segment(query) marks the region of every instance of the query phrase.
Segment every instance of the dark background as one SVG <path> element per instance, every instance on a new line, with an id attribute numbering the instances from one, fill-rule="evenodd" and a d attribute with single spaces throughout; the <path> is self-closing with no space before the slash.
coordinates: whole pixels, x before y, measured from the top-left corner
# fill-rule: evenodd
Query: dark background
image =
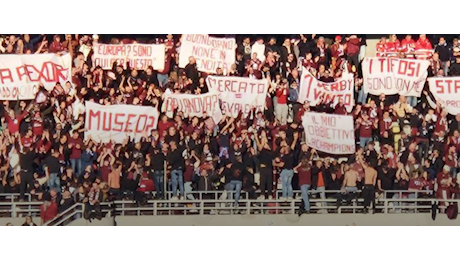
<path id="1" fill-rule="evenodd" d="M 282 44 L 285 38 L 300 38 L 299 34 L 228 34 L 209 34 L 210 36 L 219 37 L 235 37 L 238 43 L 242 41 L 244 37 L 250 37 L 252 42 L 253 42 L 259 38 L 262 38 L 266 41 L 273 37 L 277 39 L 277 44 Z M 122 39 L 126 38 L 131 39 L 136 39 L 142 43 L 150 43 L 155 42 L 156 39 L 165 39 L 167 34 L 99 34 L 100 41 L 106 43 L 110 42 L 110 39 L 115 38 Z M 430 40 L 433 45 L 438 42 L 439 37 L 444 36 L 448 42 L 452 42 L 453 38 L 459 37 L 459 34 L 427 34 L 427 36 Z M 367 39 L 378 39 L 384 36 L 388 37 L 390 34 L 358 34 L 358 36 Z M 322 36 L 326 38 L 333 39 L 336 35 L 340 35 L 343 37 L 349 36 L 351 34 L 317 34 L 316 37 Z M 46 36 L 50 43 L 53 39 L 54 34 L 47 34 Z M 398 39 L 403 40 L 406 34 L 398 34 Z M 418 40 L 418 34 L 412 34 L 414 40 Z M 180 37 L 180 34 L 174 34 L 174 38 L 177 39 Z M 3 38 L 4 37 L 12 34 L 0 34 Z M 305 34 L 309 39 L 311 38 L 311 34 Z M 31 35 L 31 39 L 32 38 L 37 35 Z M 20 37 L 20 34 L 16 34 L 16 36 Z M 86 35 L 92 35 L 91 33 Z M 60 38 L 63 40 L 63 37 Z"/>
<path id="2" fill-rule="evenodd" d="M 241 42 L 243 38 L 249 36 L 252 42 L 259 38 L 263 38 L 266 42 L 272 37 L 276 38 L 278 43 L 282 43 L 285 38 L 300 38 L 299 34 L 236 34 L 209 34 L 210 36 L 219 37 L 236 37 L 237 42 Z M 115 34 L 109 35 L 101 34 L 100 37 L 102 41 L 107 42 L 112 38 L 136 38 L 143 41 L 150 41 L 156 38 L 162 39 L 166 37 L 166 34 L 132 34 L 128 35 L 124 34 Z M 455 38 L 459 36 L 458 34 L 427 34 L 427 36 L 433 44 L 438 42 L 439 37 L 444 36 L 449 43 Z M 370 39 L 379 39 L 383 36 L 389 37 L 389 34 L 358 34 L 358 36 L 363 38 Z M 317 34 L 316 39 L 320 36 L 327 38 L 333 39 L 336 35 L 340 35 L 344 37 L 349 36 L 349 34 Z M 398 39 L 403 40 L 406 34 L 398 34 Z M 412 34 L 413 39 L 418 40 L 418 34 Z M 181 36 L 178 34 L 174 36 L 175 40 Z M 307 38 L 311 38 L 311 34 L 305 34 Z"/>

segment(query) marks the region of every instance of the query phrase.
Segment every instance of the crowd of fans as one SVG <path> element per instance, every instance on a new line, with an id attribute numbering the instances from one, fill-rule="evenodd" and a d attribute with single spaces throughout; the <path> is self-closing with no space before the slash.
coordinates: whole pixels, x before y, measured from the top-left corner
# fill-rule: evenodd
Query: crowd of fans
<path id="1" fill-rule="evenodd" d="M 170 35 L 158 40 L 166 44 L 165 70 L 157 71 L 150 67 L 144 71 L 131 69 L 115 63 L 112 70 L 103 70 L 92 65 L 92 44 L 100 38 L 96 35 L 41 35 L 32 37 L 26 34 L 5 36 L 0 39 L 0 54 L 70 53 L 72 57 L 72 80 L 51 93 L 42 88 L 40 92 L 46 94 L 46 101 L 39 103 L 33 100 L 3 101 L 0 107 L 1 120 L 0 143 L 0 193 L 19 193 L 22 201 L 27 193 L 35 200 L 43 200 L 42 217 L 46 222 L 78 202 L 86 203 L 91 214 L 100 202 L 127 197 L 134 198 L 149 191 L 155 191 L 155 199 L 165 199 L 165 189 L 173 192 L 172 200 L 183 200 L 187 191 L 203 191 L 205 199 L 214 190 L 237 191 L 234 199 L 236 207 L 242 191 L 254 199 L 274 198 L 279 182 L 282 189 L 281 200 L 293 199 L 293 190 L 301 190 L 304 203 L 301 213 L 310 211 L 310 205 L 307 192 L 314 189 L 322 198 L 326 197 L 325 190 L 342 190 L 342 195 L 362 190 L 366 208 L 372 205 L 375 194 L 393 190 L 408 190 L 402 196 L 415 197 L 415 191 L 432 190 L 438 198 L 449 198 L 458 193 L 457 173 L 459 169 L 460 135 L 460 115 L 448 115 L 439 104 L 433 108 L 426 99 L 431 98 L 427 86 L 421 98 L 398 96 L 367 96 L 362 89 L 362 74 L 360 65 L 366 41 L 357 35 L 339 36 L 329 39 L 315 35 L 301 35 L 295 39 L 287 38 L 280 43 L 277 36 L 268 40 L 247 37 L 237 44 L 235 64 L 227 71 L 217 68 L 215 75 L 253 77 L 270 81 L 265 110 L 252 112 L 249 116 L 225 117 L 211 129 L 205 123 L 206 118 L 187 118 L 176 112 L 172 119 L 161 113 L 157 128 L 137 142 L 127 139 L 121 144 L 110 143 L 102 144 L 84 136 L 85 128 L 84 101 L 91 101 L 106 105 L 121 104 L 161 107 L 165 90 L 170 89 L 174 92 L 197 94 L 207 93 L 206 74 L 198 71 L 193 56 L 186 68 L 179 68 L 180 38 Z M 417 37 L 405 36 L 400 42 L 397 35 L 390 35 L 389 39 L 383 38 L 376 46 L 378 55 L 430 59 L 429 76 L 460 76 L 460 47 L 457 38 L 448 43 L 444 37 L 429 40 L 424 34 Z M 356 153 L 346 157 L 326 154 L 310 148 L 306 144 L 301 122 L 302 115 L 309 111 L 353 115 L 356 128 Z M 335 106 L 324 101 L 315 107 L 298 102 L 301 69 L 307 69 L 321 81 L 330 82 L 341 76 L 344 63 L 355 76 L 355 106 L 349 114 L 341 101 Z M 252 51 L 253 44 L 265 44 L 265 55 L 263 63 Z M 123 39 L 111 39 L 110 43 L 132 43 L 137 41 L 128 35 Z M 417 50 L 429 50 L 418 57 Z M 387 196 L 400 196 L 387 192 Z"/>

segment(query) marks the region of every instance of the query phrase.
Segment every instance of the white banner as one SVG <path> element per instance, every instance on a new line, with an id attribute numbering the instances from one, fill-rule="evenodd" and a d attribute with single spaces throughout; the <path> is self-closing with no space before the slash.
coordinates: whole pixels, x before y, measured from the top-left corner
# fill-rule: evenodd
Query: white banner
<path id="1" fill-rule="evenodd" d="M 222 38 L 210 37 L 205 34 L 183 34 L 181 40 L 181 44 L 179 56 L 179 67 L 184 68 L 189 63 L 189 59 L 192 55 L 196 59 L 197 67 L 199 71 L 210 73 L 215 73 L 217 68 L 222 68 L 224 72 L 230 69 L 231 65 L 235 63 L 235 58 L 236 42 L 234 38 Z"/>
<path id="2" fill-rule="evenodd" d="M 180 112 L 182 112 L 185 117 L 203 117 L 212 116 L 217 108 L 220 110 L 219 103 L 219 93 L 215 92 L 198 95 L 188 94 L 173 94 L 169 89 L 165 91 L 164 100 L 162 107 L 162 112 L 166 113 L 170 118 L 176 108 Z"/>
<path id="3" fill-rule="evenodd" d="M 133 69 L 140 70 L 144 70 L 150 66 L 151 66 L 156 70 L 163 70 L 165 62 L 165 44 L 100 44 L 96 43 L 93 47 L 94 52 L 92 58 L 93 66 L 100 66 L 104 69 L 112 69 L 112 65 L 116 60 L 118 65 L 122 65 L 126 68 L 126 63 L 129 62 L 129 66 Z"/>
<path id="4" fill-rule="evenodd" d="M 351 116 L 346 116 L 321 113 L 307 112 L 302 118 L 302 122 L 305 132 L 308 146 L 320 151 L 331 154 L 351 154 L 355 153 L 355 141 L 353 117 Z"/>
<path id="5" fill-rule="evenodd" d="M 233 117 L 237 117 L 241 110 L 243 116 L 247 116 L 254 107 L 258 111 L 264 111 L 265 107 L 265 103 L 269 86 L 268 82 L 265 78 L 260 80 L 241 77 L 225 77 L 207 76 L 207 85 L 210 91 L 220 93 L 221 106 L 222 112 L 225 115 Z"/>
<path id="6" fill-rule="evenodd" d="M 442 106 L 442 107 L 446 109 L 449 114 L 455 115 L 460 114 L 460 77 L 434 77 L 432 78 L 428 78 L 430 92 L 432 93 L 438 103 L 439 102 Z"/>
<path id="7" fill-rule="evenodd" d="M 0 100 L 27 100 L 34 99 L 39 87 L 40 82 L 48 91 L 52 91 L 57 82 L 60 82 L 63 87 L 67 81 L 71 81 L 71 58 L 69 53 L 61 56 L 54 54 L 35 54 L 33 55 L 0 55 Z"/>
<path id="8" fill-rule="evenodd" d="M 385 94 L 387 95 L 398 94 L 406 96 L 413 96 L 420 97 L 422 91 L 427 77 L 427 70 L 430 64 L 430 62 L 426 60 L 403 59 L 388 57 L 366 57 L 362 63 L 362 68 L 364 80 L 363 82 L 364 92 L 376 95 Z"/>
<path id="9" fill-rule="evenodd" d="M 90 102 L 85 102 L 86 114 L 85 125 L 87 129 L 85 132 L 85 139 L 88 139 L 90 135 L 94 141 L 106 143 L 112 140 L 116 143 L 122 143 L 128 136 L 138 142 L 144 134 L 150 135 L 151 130 L 156 129 L 159 115 L 157 108 L 146 106 L 122 105 L 115 105 L 105 106 Z"/>
<path id="10" fill-rule="evenodd" d="M 354 101 L 354 78 L 353 74 L 345 72 L 336 82 L 329 83 L 323 82 L 315 78 L 308 70 L 309 69 L 304 68 L 302 74 L 299 88 L 299 95 L 298 102 L 303 103 L 308 100 L 311 106 L 315 106 L 319 104 L 321 97 L 325 103 L 333 103 L 335 106 L 341 98 L 349 113 L 353 109 Z"/>

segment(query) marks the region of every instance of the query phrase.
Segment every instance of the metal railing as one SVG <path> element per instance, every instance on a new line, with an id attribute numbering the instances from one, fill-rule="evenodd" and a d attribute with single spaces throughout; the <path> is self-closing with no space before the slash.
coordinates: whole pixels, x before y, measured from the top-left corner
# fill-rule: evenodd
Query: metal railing
<path id="1" fill-rule="evenodd" d="M 185 194 L 186 200 L 155 200 L 135 201 L 126 199 L 109 202 L 104 202 L 100 204 L 103 217 L 132 216 L 202 215 L 225 215 L 244 214 L 248 215 L 267 214 L 296 214 L 302 205 L 301 192 L 295 191 L 294 199 L 281 200 L 276 193 L 273 199 L 251 199 L 249 193 L 243 192 L 236 206 L 234 199 L 235 192 L 209 191 L 207 192 L 193 192 Z M 385 192 L 375 200 L 373 214 L 421 213 L 431 212 L 432 204 L 439 204 L 441 211 L 445 209 L 444 203 L 459 202 L 460 200 L 439 200 L 431 197 L 419 198 L 423 196 L 431 196 L 433 191 L 389 191 Z M 338 198 L 333 196 L 340 193 L 340 191 L 314 191 L 309 191 L 311 213 L 350 214 L 364 212 L 363 200 L 359 195 L 360 191 L 356 192 L 352 198 L 338 205 Z M 0 202 L 0 215 L 11 217 L 39 216 L 41 202 L 18 202 L 11 200 L 7 202 Z M 52 226 L 66 225 L 79 218 L 83 218 L 85 205 L 81 203 L 77 203 L 60 214 L 54 219 L 44 224 Z M 319 196 L 323 192 L 326 198 Z M 171 198 L 171 192 L 167 197 Z M 413 194 L 411 199 L 409 194 Z"/>
<path id="2" fill-rule="evenodd" d="M 233 199 L 221 198 L 189 200 L 150 200 L 140 204 L 136 202 L 124 200 L 114 202 L 115 206 L 115 216 L 133 216 L 150 215 L 154 216 L 165 215 L 177 215 L 236 214 L 295 214 L 302 205 L 302 199 L 297 195 L 295 199 L 281 200 L 278 198 L 261 200 L 257 199 L 248 199 L 244 198 L 239 200 L 236 207 Z M 400 213 L 412 211 L 417 212 L 428 212 L 432 209 L 432 204 L 440 202 L 434 198 L 408 198 L 407 194 L 429 194 L 433 192 L 429 191 L 412 192 L 404 191 L 392 191 L 384 194 L 380 198 L 376 198 L 375 202 L 374 213 Z M 312 213 L 335 213 L 339 214 L 348 213 L 357 213 L 362 212 L 364 208 L 363 204 L 364 200 L 358 196 L 351 199 L 349 204 L 344 203 L 339 206 L 337 205 L 338 198 L 311 198 L 312 195 L 317 194 L 322 192 L 310 191 L 310 208 Z M 337 194 L 339 191 L 324 191 L 325 194 Z M 457 202 L 457 200 L 447 200 L 450 202 Z"/>

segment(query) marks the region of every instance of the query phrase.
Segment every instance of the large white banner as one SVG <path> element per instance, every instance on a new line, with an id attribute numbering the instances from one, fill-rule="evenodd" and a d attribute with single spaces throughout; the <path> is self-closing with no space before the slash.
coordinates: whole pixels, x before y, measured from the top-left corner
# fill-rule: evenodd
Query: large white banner
<path id="1" fill-rule="evenodd" d="M 188 94 L 174 94 L 168 89 L 165 93 L 164 97 L 164 101 L 162 107 L 162 112 L 166 113 L 171 118 L 173 113 L 176 109 L 181 112 L 182 112 L 185 117 L 202 117 L 213 116 L 215 110 L 218 109 L 220 110 L 219 103 L 219 93 L 215 92 L 198 95 Z"/>
<path id="2" fill-rule="evenodd" d="M 118 65 L 122 65 L 126 68 L 126 63 L 129 62 L 129 66 L 134 69 L 140 70 L 144 70 L 150 66 L 151 66 L 156 70 L 163 70 L 165 62 L 165 44 L 97 44 L 92 47 L 94 52 L 92 58 L 93 66 L 100 66 L 104 69 L 112 69 L 112 65 L 116 60 Z"/>
<path id="3" fill-rule="evenodd" d="M 440 103 L 442 107 L 446 109 L 449 114 L 456 115 L 460 113 L 460 77 L 434 77 L 432 78 L 428 78 L 429 86 L 430 91 L 436 99 L 436 101 Z"/>
<path id="4" fill-rule="evenodd" d="M 247 116 L 254 108 L 258 111 L 264 111 L 265 107 L 265 103 L 269 86 L 268 82 L 265 78 L 261 80 L 242 77 L 225 77 L 207 76 L 207 85 L 210 91 L 220 93 L 221 106 L 222 112 L 225 115 L 233 117 L 237 117 L 241 110 L 243 116 Z"/>
<path id="5" fill-rule="evenodd" d="M 179 67 L 184 68 L 189 63 L 189 59 L 192 55 L 196 59 L 197 67 L 199 71 L 210 73 L 215 73 L 217 68 L 221 68 L 225 71 L 229 70 L 231 66 L 235 61 L 236 40 L 233 38 L 221 38 L 211 37 L 205 34 L 183 34 L 181 40 L 181 44 L 179 56 Z"/>
<path id="6" fill-rule="evenodd" d="M 420 97 L 422 91 L 427 77 L 427 70 L 430 64 L 430 62 L 426 60 L 403 59 L 388 57 L 366 57 L 362 64 L 362 68 L 364 80 L 363 82 L 364 92 L 376 95 L 385 94 L 387 95 L 398 94 L 406 96 L 413 96 Z"/>
<path id="7" fill-rule="evenodd" d="M 320 151 L 332 154 L 353 154 L 355 151 L 355 141 L 353 117 L 351 116 L 346 116 L 321 113 L 307 112 L 302 118 L 302 122 L 305 132 L 308 146 Z"/>
<path id="8" fill-rule="evenodd" d="M 353 74 L 345 72 L 337 81 L 330 83 L 323 82 L 317 79 L 304 67 L 302 74 L 300 84 L 299 95 L 298 102 L 303 103 L 308 100 L 311 106 L 315 106 L 319 104 L 321 99 L 326 103 L 333 103 L 335 106 L 341 98 L 349 113 L 353 109 L 354 101 L 354 78 Z"/>
<path id="9" fill-rule="evenodd" d="M 61 56 L 54 54 L 35 54 L 33 55 L 0 55 L 0 100 L 27 100 L 34 99 L 40 84 L 50 91 L 54 88 L 56 82 L 60 82 L 63 87 L 67 81 L 71 81 L 71 58 L 69 53 Z"/>
<path id="10" fill-rule="evenodd" d="M 115 105 L 105 106 L 90 102 L 85 102 L 86 110 L 86 114 L 85 125 L 87 129 L 85 132 L 85 139 L 88 139 L 90 135 L 94 141 L 106 143 L 112 140 L 116 143 L 122 143 L 128 136 L 136 141 L 138 141 L 145 134 L 150 135 L 151 130 L 157 128 L 159 114 L 157 108 L 146 106 L 122 105 Z"/>

